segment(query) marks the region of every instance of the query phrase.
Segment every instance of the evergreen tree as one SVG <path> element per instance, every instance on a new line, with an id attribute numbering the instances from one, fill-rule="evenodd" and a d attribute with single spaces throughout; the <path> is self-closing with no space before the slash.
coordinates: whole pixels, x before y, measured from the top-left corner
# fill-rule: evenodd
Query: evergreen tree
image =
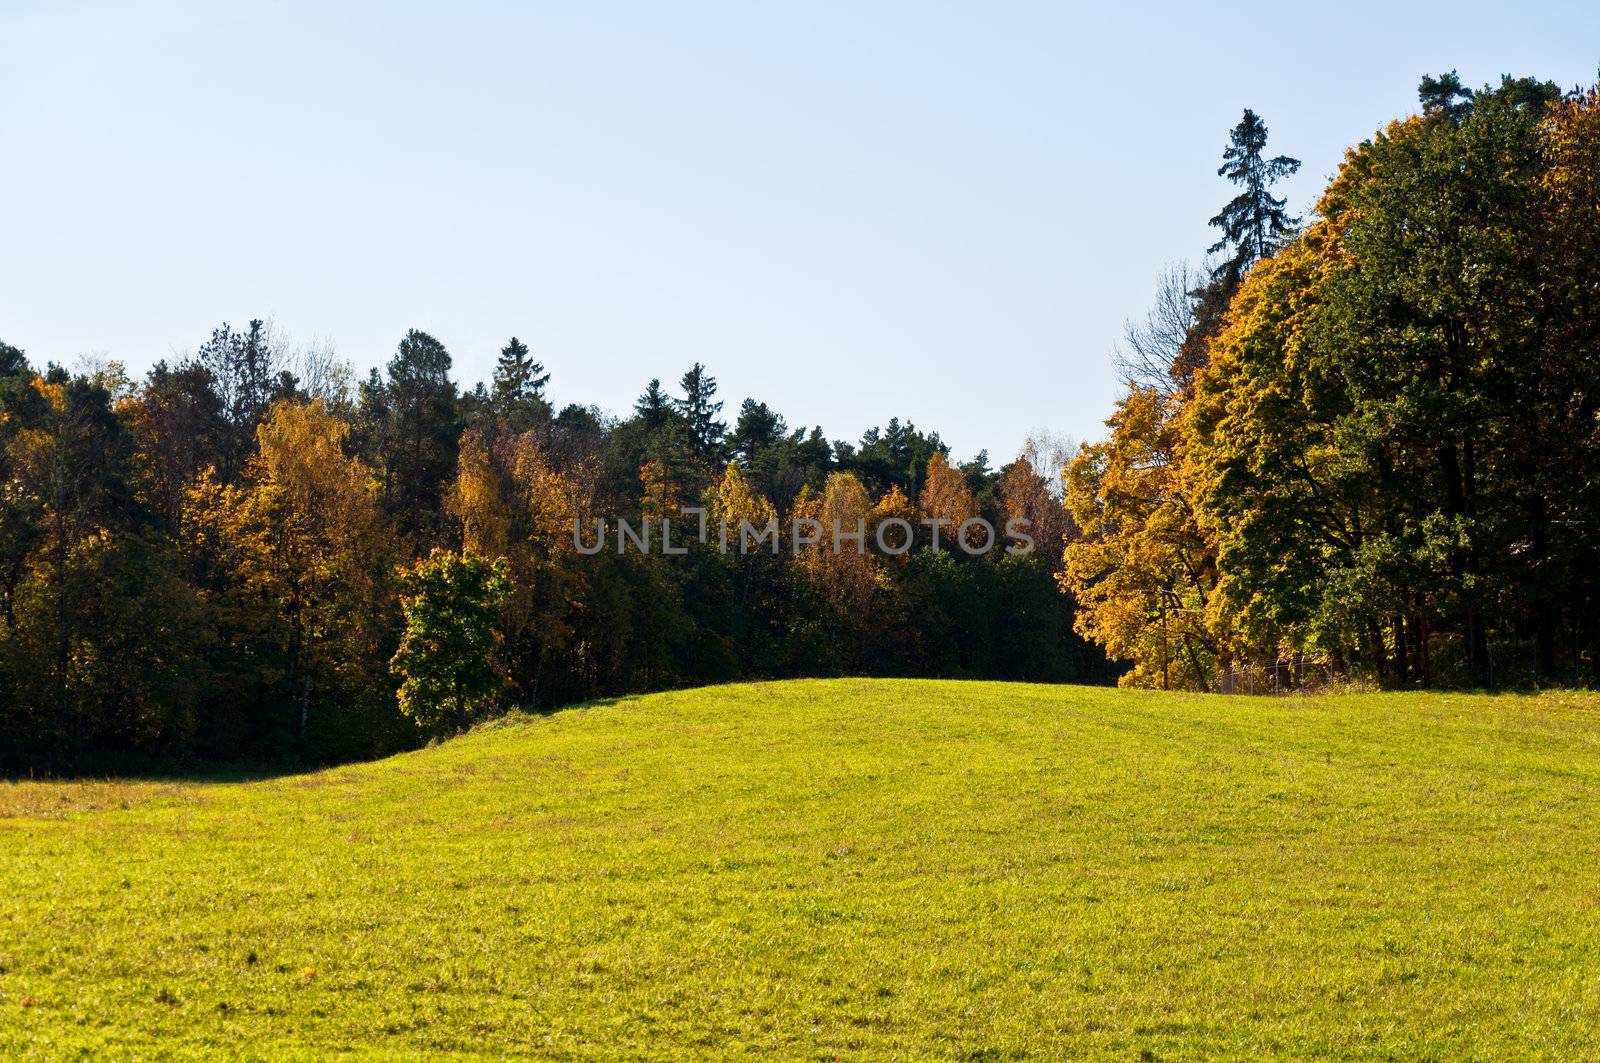
<path id="1" fill-rule="evenodd" d="M 1423 75 L 1418 90 L 1418 98 L 1425 115 L 1440 115 L 1456 123 L 1472 110 L 1472 92 L 1462 86 L 1457 71 L 1453 70 L 1436 78 L 1430 75 Z"/>
<path id="2" fill-rule="evenodd" d="M 992 487 L 992 482 L 995 477 L 989 466 L 989 458 L 987 450 L 983 449 L 970 461 L 959 465 L 959 469 L 967 479 L 969 488 L 975 497 Z"/>
<path id="3" fill-rule="evenodd" d="M 526 430 L 540 413 L 548 413 L 549 409 L 544 400 L 543 391 L 550 378 L 542 363 L 533 360 L 528 346 L 513 336 L 500 353 L 493 376 L 492 389 L 489 399 L 497 417 L 515 431 Z"/>
<path id="4" fill-rule="evenodd" d="M 731 450 L 748 463 L 762 450 L 774 445 L 786 435 L 787 427 L 783 417 L 772 410 L 764 403 L 747 398 L 743 403 L 729 442 Z"/>
<path id="5" fill-rule="evenodd" d="M 403 533 L 413 535 L 443 525 L 443 491 L 456 470 L 458 442 L 463 428 L 457 408 L 456 385 L 450 380 L 451 356 L 441 342 L 420 330 L 409 330 L 387 368 L 388 381 L 384 390 L 385 420 L 379 437 L 384 503 Z"/>
<path id="6" fill-rule="evenodd" d="M 1267 127 L 1252 110 L 1246 108 L 1240 123 L 1230 132 L 1230 146 L 1223 152 L 1224 163 L 1216 172 L 1244 190 L 1211 219 L 1209 224 L 1222 230 L 1223 236 L 1207 250 L 1213 254 L 1233 249 L 1230 257 L 1217 267 L 1214 277 L 1222 279 L 1231 287 L 1237 284 L 1253 263 L 1272 254 L 1287 238 L 1300 221 L 1285 211 L 1286 199 L 1271 196 L 1270 189 L 1277 181 L 1298 171 L 1301 161 L 1285 156 L 1264 159 L 1262 154 L 1267 142 Z"/>
<path id="7" fill-rule="evenodd" d="M 801 427 L 767 445 L 755 449 L 747 460 L 749 465 L 748 472 L 762 494 L 786 513 L 802 489 L 808 486 L 817 491 L 821 490 L 830 472 L 834 470 L 833 449 L 820 427 Z"/>
<path id="8" fill-rule="evenodd" d="M 714 401 L 717 389 L 716 380 L 705 372 L 705 367 L 697 361 L 692 368 L 681 377 L 680 384 L 685 396 L 674 404 L 685 420 L 691 445 L 701 457 L 713 458 L 719 456 L 727 428 L 726 423 L 715 419 L 723 407 L 722 401 Z"/>
<path id="9" fill-rule="evenodd" d="M 23 375 L 28 369 L 27 361 L 22 350 L 0 340 L 0 377 L 11 377 Z"/>
<path id="10" fill-rule="evenodd" d="M 913 422 L 900 422 L 895 416 L 883 430 L 875 427 L 864 433 L 857 449 L 841 443 L 837 446 L 839 466 L 858 473 L 872 490 L 880 494 L 892 486 L 900 486 L 908 495 L 915 496 L 921 491 L 923 473 L 934 454 L 948 455 L 948 449 L 936 432 L 928 436 L 918 431 Z"/>
<path id="11" fill-rule="evenodd" d="M 671 398 L 666 394 L 658 378 L 652 378 L 645 391 L 635 403 L 635 413 L 646 429 L 653 431 L 667 425 L 672 419 L 675 412 Z"/>
<path id="12" fill-rule="evenodd" d="M 1535 77 L 1527 76 L 1514 78 L 1503 74 L 1500 86 L 1492 90 L 1486 88 L 1479 96 L 1509 103 L 1513 109 L 1538 113 L 1561 99 L 1562 93 L 1558 85 L 1550 81 L 1541 81 Z"/>

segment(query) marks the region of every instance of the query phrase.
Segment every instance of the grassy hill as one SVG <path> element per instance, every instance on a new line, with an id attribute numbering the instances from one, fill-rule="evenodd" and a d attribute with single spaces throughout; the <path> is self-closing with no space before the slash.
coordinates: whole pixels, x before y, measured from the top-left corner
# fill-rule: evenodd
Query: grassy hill
<path id="1" fill-rule="evenodd" d="M 0 1056 L 234 1055 L 287 1060 L 335 1054 L 680 1058 L 697 1055 L 995 1059 L 1076 1055 L 1161 1059 L 1327 1054 L 1356 1057 L 1592 1057 L 1600 1017 L 1600 698 L 1409 695 L 1269 700 L 1001 684 L 849 680 L 740 685 L 627 699 L 538 718 L 514 718 L 434 748 L 375 763 L 250 783 L 0 784 Z"/>

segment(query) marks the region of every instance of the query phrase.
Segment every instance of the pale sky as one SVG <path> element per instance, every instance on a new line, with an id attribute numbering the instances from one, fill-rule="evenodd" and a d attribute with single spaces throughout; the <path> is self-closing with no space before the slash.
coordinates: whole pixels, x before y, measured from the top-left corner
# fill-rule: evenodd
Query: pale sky
<path id="1" fill-rule="evenodd" d="M 1600 4 L 1146 4 L 364 3 L 0 0 L 0 335 L 36 362 L 118 358 L 136 372 L 198 346 L 217 323 L 265 316 L 294 338 L 328 337 L 360 369 L 387 361 L 407 327 L 424 328 L 448 344 L 464 385 L 485 377 L 508 335 L 524 338 L 552 372 L 551 399 L 625 411 L 652 375 L 672 383 L 696 359 L 719 379 L 730 416 L 747 394 L 842 439 L 896 415 L 941 432 L 963 459 L 986 447 L 999 465 L 1032 429 L 1095 437 L 1117 391 L 1107 356 L 1125 318 L 1142 313 L 1165 263 L 1199 256 L 1214 237 L 1205 222 L 1233 193 L 1214 172 L 1229 129 L 1249 105 L 1269 123 L 1272 151 L 1302 158 L 1302 174 L 1284 186 L 1294 207 L 1307 208 L 1346 148 L 1414 107 L 1418 76 L 1455 68 L 1473 86 L 1509 73 L 1589 84 L 1600 61 Z"/>

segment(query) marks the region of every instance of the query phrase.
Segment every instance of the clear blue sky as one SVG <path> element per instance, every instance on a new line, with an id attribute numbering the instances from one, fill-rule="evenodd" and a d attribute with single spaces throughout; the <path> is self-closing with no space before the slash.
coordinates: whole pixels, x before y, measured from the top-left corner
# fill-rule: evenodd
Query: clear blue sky
<path id="1" fill-rule="evenodd" d="M 552 397 L 624 411 L 652 375 L 673 382 L 696 359 L 720 379 L 730 414 L 747 394 L 844 439 L 895 414 L 941 431 L 963 459 L 983 447 L 1002 460 L 1032 428 L 1095 436 L 1116 392 L 1107 355 L 1124 319 L 1140 313 L 1165 262 L 1198 257 L 1213 235 L 1204 222 L 1231 193 L 1214 172 L 1227 130 L 1250 105 L 1269 122 L 1273 149 L 1305 160 L 1290 203 L 1308 206 L 1346 147 L 1413 108 L 1419 74 L 1456 68 L 1473 85 L 1507 72 L 1589 83 L 1600 60 L 1600 4 L 1515 4 L 1276 4 L 890 4 L 117 2 L 0 0 L 0 335 L 39 362 L 116 357 L 137 371 L 202 342 L 216 322 L 268 316 L 293 337 L 328 336 L 361 369 L 385 361 L 408 326 L 446 341 L 463 382 L 483 378 L 508 335 L 522 336 L 553 372 Z"/>

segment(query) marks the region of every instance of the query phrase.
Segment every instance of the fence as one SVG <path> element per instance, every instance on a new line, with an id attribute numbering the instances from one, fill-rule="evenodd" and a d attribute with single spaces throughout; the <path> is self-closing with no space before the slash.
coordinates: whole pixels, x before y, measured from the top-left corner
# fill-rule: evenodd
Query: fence
<path id="1" fill-rule="evenodd" d="M 1304 691 L 1306 683 L 1307 671 L 1304 655 L 1297 654 L 1289 658 L 1282 658 L 1266 663 L 1247 662 L 1218 672 L 1216 690 L 1222 694 L 1267 695 L 1275 696 Z"/>
<path id="2" fill-rule="evenodd" d="M 1573 688 L 1593 687 L 1600 679 L 1600 651 L 1588 653 L 1575 636 L 1569 662 L 1563 653 L 1553 664 L 1541 667 L 1536 643 L 1530 639 L 1489 639 L 1485 672 L 1475 674 L 1467 663 L 1461 638 L 1453 633 L 1432 633 L 1420 667 L 1414 663 L 1405 673 L 1378 672 L 1370 662 L 1355 669 L 1307 661 L 1303 654 L 1286 655 L 1275 660 L 1246 662 L 1216 672 L 1214 690 L 1223 694 L 1270 696 L 1339 690 L 1384 688 L 1386 682 L 1397 688 L 1528 690 L 1556 687 Z"/>

